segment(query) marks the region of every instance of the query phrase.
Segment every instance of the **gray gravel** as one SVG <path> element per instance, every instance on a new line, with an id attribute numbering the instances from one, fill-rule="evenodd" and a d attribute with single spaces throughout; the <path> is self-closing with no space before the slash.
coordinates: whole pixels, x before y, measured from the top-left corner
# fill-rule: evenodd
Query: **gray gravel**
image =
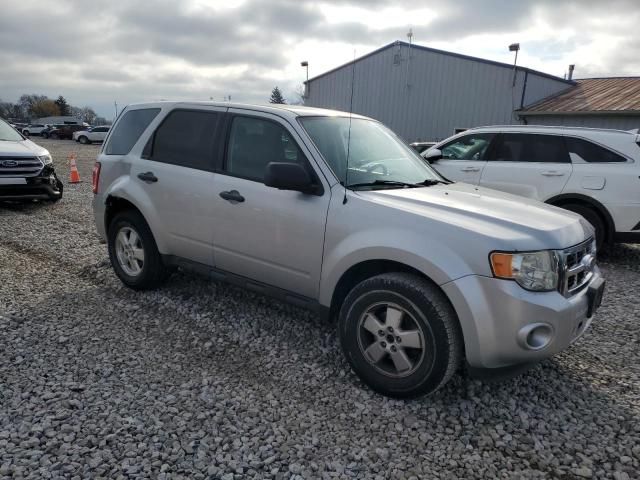
<path id="1" fill-rule="evenodd" d="M 605 302 L 588 334 L 569 350 L 514 379 L 498 383 L 482 383 L 459 375 L 434 397 L 413 401 L 391 400 L 368 391 L 350 371 L 339 350 L 334 328 L 307 312 L 236 288 L 177 273 L 160 291 L 139 294 L 122 287 L 108 265 L 105 245 L 98 244 L 91 219 L 90 171 L 98 148 L 66 141 L 40 141 L 53 152 L 56 164 L 66 175 L 65 156 L 76 150 L 83 184 L 67 186 L 61 203 L 0 207 L 0 478 L 395 478 L 640 478 L 640 247 L 618 246 L 602 267 L 609 282 Z"/>

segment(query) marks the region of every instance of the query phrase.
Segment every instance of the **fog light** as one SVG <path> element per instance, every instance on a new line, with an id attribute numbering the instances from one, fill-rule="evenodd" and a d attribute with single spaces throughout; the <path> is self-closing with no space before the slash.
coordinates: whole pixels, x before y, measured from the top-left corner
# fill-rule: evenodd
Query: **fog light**
<path id="1" fill-rule="evenodd" d="M 530 350 L 540 350 L 546 347 L 551 342 L 553 335 L 553 329 L 550 325 L 543 323 L 537 323 L 528 325 L 519 330 L 517 335 L 518 343 L 523 347 Z"/>

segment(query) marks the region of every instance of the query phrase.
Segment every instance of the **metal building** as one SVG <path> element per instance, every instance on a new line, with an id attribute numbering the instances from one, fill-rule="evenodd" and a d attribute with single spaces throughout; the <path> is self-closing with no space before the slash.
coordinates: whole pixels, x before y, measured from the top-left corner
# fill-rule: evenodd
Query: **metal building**
<path id="1" fill-rule="evenodd" d="M 587 127 L 608 128 L 628 130 L 640 128 L 640 77 L 608 77 L 576 80 L 576 85 L 565 91 L 524 108 L 517 114 L 529 124 L 546 125 L 563 125 Z"/>
<path id="2" fill-rule="evenodd" d="M 349 111 L 353 78 L 353 112 L 369 116 L 380 120 L 409 141 L 440 140 L 453 134 L 456 130 L 485 125 L 521 123 L 517 111 L 574 86 L 575 82 L 526 68 L 487 60 L 397 41 L 348 63 L 308 80 L 305 89 L 305 105 Z"/>

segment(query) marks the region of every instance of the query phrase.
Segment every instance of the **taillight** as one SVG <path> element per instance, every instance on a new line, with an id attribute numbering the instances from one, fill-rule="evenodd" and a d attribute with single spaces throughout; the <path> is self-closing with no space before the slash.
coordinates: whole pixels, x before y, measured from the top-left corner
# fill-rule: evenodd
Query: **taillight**
<path id="1" fill-rule="evenodd" d="M 98 186 L 101 167 L 101 166 L 100 162 L 95 162 L 95 164 L 92 171 L 92 189 L 94 194 L 98 194 Z"/>

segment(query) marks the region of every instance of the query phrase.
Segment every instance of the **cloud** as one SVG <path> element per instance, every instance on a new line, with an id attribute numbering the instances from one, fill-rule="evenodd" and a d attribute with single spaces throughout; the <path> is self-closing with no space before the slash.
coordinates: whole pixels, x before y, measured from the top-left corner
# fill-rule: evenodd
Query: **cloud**
<path id="1" fill-rule="evenodd" d="M 295 0 L 142 0 L 138 1 L 116 0 L 81 7 L 72 0 L 57 0 L 55 9 L 43 0 L 23 0 L 4 4 L 0 18 L 0 99 L 14 101 L 24 92 L 40 92 L 52 97 L 62 94 L 73 104 L 95 106 L 99 113 L 110 117 L 115 99 L 121 104 L 162 99 L 221 99 L 228 94 L 239 101 L 264 102 L 276 84 L 291 98 L 304 77 L 299 60 L 309 60 L 313 76 L 352 59 L 355 45 L 359 56 L 397 39 L 403 39 L 411 23 L 417 43 L 503 61 L 512 60 L 505 46 L 514 41 L 522 42 L 522 64 L 561 75 L 568 63 L 577 63 L 577 75 L 640 74 L 639 39 L 635 32 L 640 21 L 637 0 L 566 0 L 511 1 L 435 0 L 423 6 L 408 0 L 322 0 L 314 3 Z"/>

